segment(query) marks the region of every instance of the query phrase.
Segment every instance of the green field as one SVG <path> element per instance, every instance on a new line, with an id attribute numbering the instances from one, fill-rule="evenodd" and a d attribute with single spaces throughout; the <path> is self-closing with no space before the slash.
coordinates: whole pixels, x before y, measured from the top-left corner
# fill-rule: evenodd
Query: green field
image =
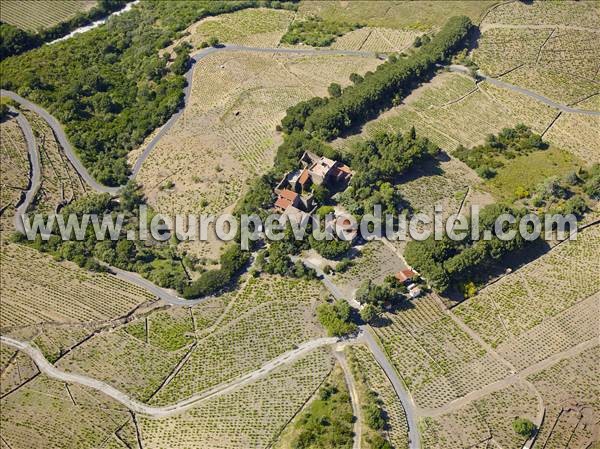
<path id="1" fill-rule="evenodd" d="M 88 11 L 96 5 L 97 0 L 3 0 L 0 12 L 0 21 L 7 23 L 27 31 L 36 31 L 54 26 L 73 17 L 78 13 Z"/>
<path id="2" fill-rule="evenodd" d="M 500 199 L 507 200 L 514 199 L 516 188 L 523 188 L 528 191 L 532 191 L 534 187 L 549 177 L 558 176 L 563 176 L 574 171 L 585 164 L 578 157 L 557 148 L 551 148 L 545 151 L 534 152 L 505 161 L 503 167 L 499 169 L 495 177 L 486 183 L 492 193 Z"/>

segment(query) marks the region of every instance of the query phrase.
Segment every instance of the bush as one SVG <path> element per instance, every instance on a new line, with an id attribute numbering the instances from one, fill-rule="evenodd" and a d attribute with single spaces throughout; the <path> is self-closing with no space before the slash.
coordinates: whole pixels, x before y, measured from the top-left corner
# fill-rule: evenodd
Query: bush
<path id="1" fill-rule="evenodd" d="M 317 17 L 310 17 L 304 20 L 295 21 L 291 23 L 286 33 L 282 36 L 281 41 L 292 45 L 303 43 L 310 46 L 319 47 L 324 47 L 329 45 L 335 41 L 335 38 L 355 29 L 361 28 L 361 24 L 352 24 L 336 21 L 327 21 Z"/>
<path id="2" fill-rule="evenodd" d="M 512 425 L 515 432 L 524 437 L 530 437 L 533 433 L 535 429 L 535 425 L 529 420 L 525 418 L 517 418 L 513 421 Z"/>

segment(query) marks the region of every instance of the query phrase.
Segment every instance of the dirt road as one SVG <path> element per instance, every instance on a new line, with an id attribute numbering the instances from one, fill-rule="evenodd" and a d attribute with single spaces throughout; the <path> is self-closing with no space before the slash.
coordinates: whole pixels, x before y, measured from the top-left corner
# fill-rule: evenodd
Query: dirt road
<path id="1" fill-rule="evenodd" d="M 146 415 L 155 418 L 164 418 L 178 414 L 198 405 L 203 402 L 230 392 L 260 379 L 281 366 L 295 361 L 316 348 L 332 345 L 340 341 L 336 338 L 322 338 L 309 341 L 300 345 L 295 349 L 282 354 L 264 365 L 259 369 L 225 383 L 221 384 L 174 404 L 161 407 L 154 407 L 142 403 L 102 381 L 83 375 L 63 371 L 50 364 L 39 350 L 28 343 L 5 336 L 0 336 L 0 341 L 4 344 L 16 348 L 30 357 L 42 373 L 52 378 L 60 381 L 82 385 L 100 391 L 123 405 L 133 412 Z"/>

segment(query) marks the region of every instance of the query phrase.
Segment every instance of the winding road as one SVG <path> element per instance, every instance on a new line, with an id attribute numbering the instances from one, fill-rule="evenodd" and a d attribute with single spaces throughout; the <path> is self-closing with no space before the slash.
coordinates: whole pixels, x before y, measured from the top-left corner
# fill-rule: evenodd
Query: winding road
<path id="1" fill-rule="evenodd" d="M 562 112 L 586 115 L 595 116 L 600 116 L 600 111 L 589 110 L 585 109 L 575 108 L 554 101 L 549 98 L 532 91 L 506 82 L 496 78 L 489 77 L 478 70 L 477 72 L 477 76 L 493 85 L 530 97 L 539 102 L 554 108 Z M 461 65 L 452 64 L 448 66 L 449 71 L 466 74 L 470 73 L 470 69 Z"/>
<path id="2" fill-rule="evenodd" d="M 29 355 L 44 374 L 61 381 L 80 384 L 100 391 L 119 402 L 134 412 L 157 418 L 171 416 L 194 407 L 199 403 L 228 392 L 261 378 L 281 365 L 295 360 L 315 348 L 336 343 L 339 339 L 325 338 L 307 342 L 294 350 L 283 354 L 259 369 L 227 383 L 222 384 L 175 404 L 162 407 L 154 407 L 144 404 L 103 382 L 86 376 L 62 371 L 48 362 L 40 351 L 27 343 L 0 335 L 0 341 Z M 131 178 L 135 178 L 146 160 L 160 140 L 172 127 L 183 113 L 189 102 L 194 69 L 199 61 L 211 54 L 218 52 L 253 52 L 310 55 L 338 55 L 374 57 L 375 53 L 356 51 L 274 48 L 258 48 L 233 45 L 225 45 L 220 47 L 204 49 L 195 54 L 190 68 L 185 75 L 187 82 L 184 92 L 184 106 L 167 121 L 144 149 L 132 169 Z M 373 335 L 369 326 L 361 326 L 361 335 L 391 383 L 404 408 L 408 424 L 409 438 L 409 448 L 416 449 L 420 447 L 416 407 L 402 380 Z M 117 195 L 121 187 L 108 187 L 100 184 L 90 175 L 77 156 L 58 120 L 43 108 L 11 91 L 1 90 L 0 95 L 8 97 L 41 116 L 51 128 L 69 160 L 84 181 L 95 191 Z M 25 135 L 32 165 L 32 183 L 23 203 L 18 207 L 16 217 L 24 213 L 39 188 L 41 176 L 40 172 L 39 153 L 30 125 L 20 113 L 17 117 Z M 133 273 L 111 267 L 111 271 L 118 277 L 145 288 L 169 304 L 176 305 L 193 305 L 207 299 L 185 300 Z M 563 112 L 600 116 L 600 112 L 574 108 L 556 102 L 535 92 L 480 74 L 482 78 L 495 85 L 530 97 Z M 317 269 L 323 283 L 335 298 L 343 298 L 341 291 L 322 271 Z M 469 70 L 465 67 L 450 65 L 449 70 L 464 73 Z M 351 306 L 357 307 L 356 301 L 349 299 Z"/>
<path id="3" fill-rule="evenodd" d="M 184 91 L 184 104 L 159 130 L 158 132 L 146 146 L 132 168 L 131 179 L 136 177 L 144 163 L 155 147 L 168 132 L 183 113 L 188 104 L 191 91 L 194 70 L 198 62 L 209 55 L 219 52 L 252 52 L 320 56 L 346 56 L 375 57 L 377 53 L 364 51 L 325 49 L 305 49 L 270 47 L 251 47 L 238 45 L 226 44 L 218 47 L 211 47 L 200 50 L 192 56 L 192 64 L 184 76 L 187 82 Z M 41 116 L 52 129 L 69 160 L 82 178 L 94 191 L 117 195 L 120 187 L 110 187 L 100 184 L 91 176 L 74 151 L 59 121 L 45 109 L 12 91 L 1 89 L 0 96 L 8 97 Z M 577 108 L 558 103 L 533 91 L 490 77 L 478 72 L 479 76 L 492 84 L 527 96 L 563 112 L 596 116 L 600 116 L 600 112 Z M 462 73 L 469 73 L 469 68 L 458 65 L 449 65 L 449 70 Z"/>
<path id="4" fill-rule="evenodd" d="M 260 379 L 281 366 L 295 361 L 311 351 L 320 347 L 333 345 L 341 341 L 336 338 L 322 338 L 308 341 L 268 362 L 259 369 L 225 383 L 216 386 L 174 404 L 160 407 L 150 406 L 132 398 L 127 394 L 102 381 L 83 375 L 63 371 L 51 364 L 39 350 L 28 343 L 5 336 L 0 336 L 0 342 L 21 351 L 31 358 L 41 372 L 50 377 L 60 381 L 82 385 L 101 392 L 110 397 L 134 412 L 156 418 L 166 418 L 183 412 L 203 402 L 230 392 Z"/>
<path id="5" fill-rule="evenodd" d="M 368 346 L 376 361 L 382 369 L 392 385 L 395 392 L 403 407 L 407 421 L 408 429 L 409 449 L 418 449 L 421 447 L 419 430 L 418 429 L 418 418 L 416 410 L 416 406 L 410 394 L 406 388 L 397 371 L 381 348 L 373 334 L 371 326 L 363 324 L 360 328 L 360 339 Z M 304 265 L 315 270 L 322 283 L 335 299 L 346 299 L 352 308 L 359 309 L 361 305 L 353 298 L 344 298 L 342 292 L 328 276 L 318 267 L 310 262 L 301 259 Z"/>

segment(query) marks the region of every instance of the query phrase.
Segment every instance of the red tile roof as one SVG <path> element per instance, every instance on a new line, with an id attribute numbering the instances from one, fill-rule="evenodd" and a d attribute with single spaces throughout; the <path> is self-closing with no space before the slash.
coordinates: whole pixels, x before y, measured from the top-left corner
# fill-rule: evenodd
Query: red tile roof
<path id="1" fill-rule="evenodd" d="M 275 206 L 276 207 L 281 209 L 284 210 L 288 207 L 292 205 L 292 202 L 287 199 L 280 196 L 281 197 L 278 197 L 274 204 Z"/>
<path id="2" fill-rule="evenodd" d="M 417 275 L 413 270 L 409 269 L 405 269 L 395 274 L 396 279 L 402 282 L 407 281 L 405 280 L 411 279 L 417 276 Z"/>
<path id="3" fill-rule="evenodd" d="M 278 193 L 280 198 L 284 198 L 290 202 L 293 203 L 299 195 L 297 193 L 289 189 L 283 189 Z"/>
<path id="4" fill-rule="evenodd" d="M 304 169 L 301 174 L 298 180 L 298 181 L 301 185 L 305 185 L 308 181 L 311 178 L 307 169 Z"/>

